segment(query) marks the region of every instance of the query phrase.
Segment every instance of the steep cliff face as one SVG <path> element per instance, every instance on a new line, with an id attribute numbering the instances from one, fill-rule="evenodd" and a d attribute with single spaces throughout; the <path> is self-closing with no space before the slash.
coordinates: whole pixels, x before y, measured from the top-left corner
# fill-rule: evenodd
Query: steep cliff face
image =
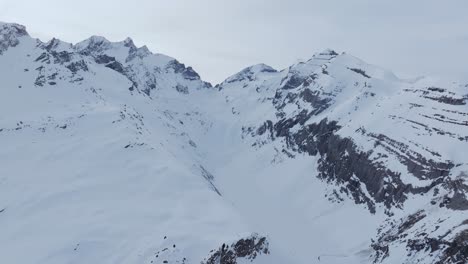
<path id="1" fill-rule="evenodd" d="M 274 114 L 260 122 L 250 124 L 243 129 L 245 137 L 257 148 L 265 148 L 275 143 L 277 151 L 289 160 L 305 154 L 315 157 L 317 173 L 311 175 L 335 187 L 329 199 L 340 204 L 346 197 L 358 204 L 363 204 L 370 214 L 385 213 L 387 219 L 378 230 L 395 230 L 387 221 L 399 221 L 424 210 L 431 211 L 424 225 L 416 232 L 410 227 L 397 230 L 398 236 L 390 239 L 380 231 L 375 239 L 380 242 L 372 244 L 377 253 L 373 263 L 387 263 L 420 261 L 430 263 L 439 257 L 439 263 L 458 263 L 466 258 L 463 239 L 466 227 L 458 227 L 466 218 L 467 163 L 465 158 L 468 129 L 466 104 L 468 90 L 465 84 L 453 83 L 440 87 L 425 80 L 414 82 L 399 80 L 392 73 L 367 64 L 349 55 L 328 50 L 315 55 L 312 59 L 292 66 L 280 72 L 265 74 L 260 70 L 253 74 L 249 71 L 248 80 L 239 77 L 247 74 L 245 70 L 218 86 L 223 92 L 232 89 L 251 89 L 257 91 L 258 100 L 250 106 L 260 108 L 254 104 L 266 104 Z M 443 235 L 436 236 L 428 227 L 452 234 L 448 239 Z M 438 245 L 431 248 L 432 257 L 426 257 L 429 240 Z M 407 253 L 393 253 L 397 248 L 406 244 Z M 455 221 L 448 224 L 439 224 L 449 220 Z M 406 260 L 402 260 L 401 255 L 408 254 Z M 417 212 L 404 215 L 413 210 Z"/>
<path id="2" fill-rule="evenodd" d="M 368 64 L 348 54 L 327 50 L 316 54 L 310 59 L 279 71 L 263 63 L 248 67 L 214 87 L 203 81 L 193 69 L 168 56 L 151 53 L 145 46 L 137 48 L 130 38 L 115 43 L 96 35 L 75 45 L 55 39 L 45 42 L 30 37 L 22 25 L 1 23 L 0 31 L 0 117 L 0 223 L 4 234 L 0 239 L 4 259 L 17 263 L 370 263 L 464 263 L 467 259 L 468 164 L 466 158 L 468 142 L 468 85 L 454 82 L 448 83 L 436 82 L 426 78 L 413 81 L 401 80 L 388 71 Z"/>

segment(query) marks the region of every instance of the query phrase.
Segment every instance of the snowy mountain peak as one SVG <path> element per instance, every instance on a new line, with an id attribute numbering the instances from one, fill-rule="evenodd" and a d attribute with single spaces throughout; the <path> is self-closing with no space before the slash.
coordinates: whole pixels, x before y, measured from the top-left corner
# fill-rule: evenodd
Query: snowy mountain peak
<path id="1" fill-rule="evenodd" d="M 25 26 L 14 23 L 6 23 L 0 22 L 0 55 L 4 52 L 10 47 L 14 47 L 18 45 L 20 42 L 21 37 L 25 37 L 29 36 Z"/>
<path id="2" fill-rule="evenodd" d="M 277 70 L 270 66 L 262 63 L 254 65 L 253 65 L 245 69 L 245 70 L 249 69 L 247 70 L 254 73 L 266 73 L 277 72 Z"/>
<path id="3" fill-rule="evenodd" d="M 130 37 L 127 37 L 123 42 L 126 47 L 135 48 L 136 48 L 136 47 L 133 41 Z"/>
<path id="4" fill-rule="evenodd" d="M 447 264 L 468 263 L 468 165 L 466 157 L 468 146 L 468 87 L 459 83 L 437 83 L 428 78 L 412 81 L 400 80 L 390 72 L 347 54 L 326 50 L 280 71 L 264 64 L 253 65 L 229 77 L 214 89 L 192 68 L 169 56 L 151 53 L 146 46 L 138 48 L 130 38 L 115 43 L 97 35 L 74 45 L 55 39 L 44 43 L 30 37 L 22 26 L 2 23 L 0 29 L 0 174 L 0 246 L 4 263 L 101 263 L 105 264 L 150 263 L 307 264 L 311 263 L 388 264 L 398 263 Z"/>
<path id="5" fill-rule="evenodd" d="M 329 48 L 326 49 L 320 52 L 314 54 L 311 59 L 316 59 L 329 60 L 338 56 L 340 55 L 334 50 Z"/>
<path id="6" fill-rule="evenodd" d="M 267 64 L 259 63 L 261 64 L 252 65 L 229 77 L 224 81 L 220 84 L 219 83 L 218 87 L 222 87 L 226 84 L 238 82 L 250 82 L 262 77 L 262 76 L 266 75 L 270 75 L 273 73 L 277 73 L 277 70 L 276 70 L 270 66 L 266 65 Z"/>
<path id="7" fill-rule="evenodd" d="M 148 47 L 145 45 L 137 49 L 137 52 L 143 56 L 145 55 L 149 55 L 152 54 Z"/>
<path id="8" fill-rule="evenodd" d="M 89 38 L 74 45 L 74 49 L 80 53 L 86 55 L 90 55 L 95 57 L 104 56 L 110 56 L 114 58 L 121 63 L 124 63 L 136 58 L 142 59 L 152 54 L 148 48 L 144 46 L 137 48 L 132 39 L 128 37 L 125 40 L 117 42 L 112 42 L 103 37 L 99 36 L 93 36 Z"/>
<path id="9" fill-rule="evenodd" d="M 22 25 L 15 23 L 10 23 L 0 22 L 0 35 L 14 35 L 17 37 L 25 36 L 29 36 L 28 32 L 26 31 L 26 27 L 23 25 Z"/>
<path id="10" fill-rule="evenodd" d="M 328 56 L 337 56 L 338 54 L 335 50 L 328 48 L 322 51 L 323 52 L 318 53 L 319 55 Z"/>
<path id="11" fill-rule="evenodd" d="M 43 43 L 43 47 L 44 46 L 46 50 L 53 50 L 58 52 L 63 51 L 71 51 L 73 47 L 74 46 L 70 43 L 64 42 L 58 39 L 54 38 L 52 38 L 52 39 L 45 43 Z"/>
<path id="12" fill-rule="evenodd" d="M 82 41 L 74 45 L 74 48 L 81 53 L 89 55 L 90 54 L 95 54 L 100 53 L 106 50 L 111 48 L 112 44 L 111 42 L 104 37 L 100 36 L 96 36 L 94 35 L 85 40 Z"/>

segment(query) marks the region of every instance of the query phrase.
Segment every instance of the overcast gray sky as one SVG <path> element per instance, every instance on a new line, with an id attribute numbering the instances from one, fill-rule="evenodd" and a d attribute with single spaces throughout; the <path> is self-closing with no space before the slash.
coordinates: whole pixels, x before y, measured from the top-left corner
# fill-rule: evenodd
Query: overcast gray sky
<path id="1" fill-rule="evenodd" d="M 162 53 L 176 58 L 180 61 L 195 68 L 205 80 L 216 83 L 249 65 L 262 62 L 280 69 L 298 61 L 308 59 L 316 52 L 329 48 L 350 53 L 368 62 L 390 69 L 402 77 L 429 75 L 455 79 L 468 75 L 468 0 L 462 0 L 267 0 L 125 0 L 0 0 L 0 22 L 15 22 L 26 25 L 30 34 L 45 41 L 53 37 L 74 43 L 93 35 L 101 35 L 113 41 L 122 40 L 129 35 L 138 45 L 147 45 L 153 52 Z"/>

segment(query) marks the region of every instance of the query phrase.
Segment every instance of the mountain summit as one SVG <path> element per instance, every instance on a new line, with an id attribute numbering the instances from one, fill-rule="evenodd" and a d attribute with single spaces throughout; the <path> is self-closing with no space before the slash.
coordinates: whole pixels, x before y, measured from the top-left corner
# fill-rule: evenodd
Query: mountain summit
<path id="1" fill-rule="evenodd" d="M 466 156 L 468 147 L 468 84 L 458 82 L 436 83 L 427 78 L 411 81 L 401 80 L 389 71 L 369 64 L 349 54 L 326 50 L 318 53 L 308 60 L 278 71 L 262 63 L 246 68 L 213 87 L 202 79 L 194 69 L 168 56 L 150 52 L 146 46 L 136 47 L 131 38 L 115 43 L 96 35 L 75 45 L 56 39 L 45 42 L 32 38 L 21 25 L 0 22 L 0 214 L 2 261 L 6 263 L 123 263 L 185 263 L 222 264 L 249 263 L 357 263 L 382 264 L 405 263 L 440 263 L 459 264 L 468 262 L 468 164 Z"/>

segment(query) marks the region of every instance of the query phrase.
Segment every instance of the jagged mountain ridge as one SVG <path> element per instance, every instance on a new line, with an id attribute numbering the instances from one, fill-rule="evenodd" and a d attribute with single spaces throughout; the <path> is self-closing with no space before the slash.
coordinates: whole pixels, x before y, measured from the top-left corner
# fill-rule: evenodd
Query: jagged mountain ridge
<path id="1" fill-rule="evenodd" d="M 165 55 L 153 54 L 145 47 L 137 48 L 130 39 L 113 43 L 101 37 L 94 37 L 74 45 L 54 39 L 46 43 L 30 38 L 23 25 L 1 24 L 0 69 L 3 74 L 2 112 L 10 114 L 1 118 L 0 134 L 3 146 L 2 193 L 3 208 L 0 220 L 11 227 L 2 243 L 14 238 L 24 243 L 10 243 L 7 257 L 17 258 L 23 250 L 21 245 L 28 245 L 45 236 L 37 226 L 49 231 L 49 241 L 40 246 L 30 245 L 31 256 L 23 262 L 156 263 L 160 262 L 190 263 L 216 259 L 223 252 L 210 256 L 209 250 L 217 250 L 224 243 L 235 245 L 240 232 L 248 240 L 249 234 L 259 232 L 269 237 L 269 250 L 242 250 L 259 258 L 251 259 L 244 253 L 236 254 L 230 262 L 309 263 L 310 259 L 325 263 L 435 263 L 462 263 L 466 258 L 466 161 L 464 157 L 467 138 L 467 87 L 462 84 L 438 85 L 427 79 L 412 81 L 400 80 L 389 72 L 367 64 L 352 56 L 325 50 L 309 60 L 279 71 L 261 64 L 247 68 L 214 87 L 202 81 L 194 70 Z M 13 225 L 12 220 L 26 215 L 30 220 Z M 59 236 L 48 224 L 53 225 L 68 236 Z M 121 238 L 132 247 L 116 243 L 113 238 Z M 112 219 L 123 219 L 112 226 L 104 225 Z M 65 205 L 77 211 L 63 214 Z M 15 194 L 24 189 L 25 198 Z M 46 207 L 46 212 L 31 209 Z M 35 180 L 52 185 L 44 187 Z M 124 206 L 109 202 L 116 199 Z M 54 202 L 59 197 L 65 201 Z"/>

